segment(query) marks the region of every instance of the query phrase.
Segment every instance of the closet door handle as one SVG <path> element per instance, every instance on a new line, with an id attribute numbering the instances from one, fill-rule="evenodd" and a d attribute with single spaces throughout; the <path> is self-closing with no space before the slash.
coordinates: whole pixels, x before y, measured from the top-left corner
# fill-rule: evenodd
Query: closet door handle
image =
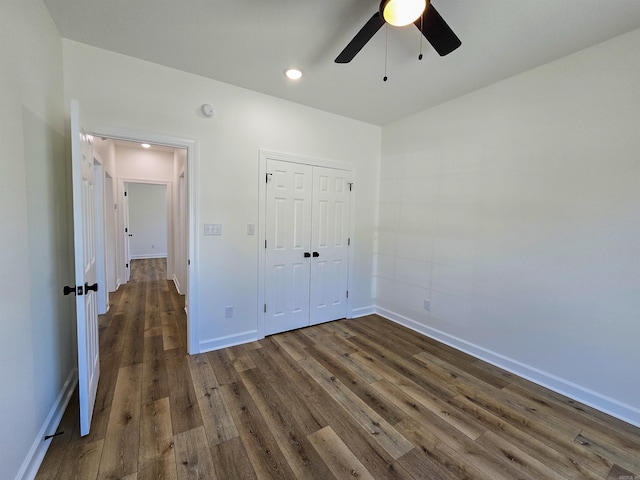
<path id="1" fill-rule="evenodd" d="M 304 258 L 310 258 L 311 256 L 312 255 L 308 252 L 304 252 Z"/>
<path id="2" fill-rule="evenodd" d="M 314 258 L 319 257 L 319 252 L 313 252 L 313 256 Z"/>

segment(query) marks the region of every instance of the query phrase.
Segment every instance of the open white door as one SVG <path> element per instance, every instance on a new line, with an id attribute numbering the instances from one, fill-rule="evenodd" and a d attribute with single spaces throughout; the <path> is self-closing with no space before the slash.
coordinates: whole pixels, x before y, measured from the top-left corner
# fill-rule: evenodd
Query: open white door
<path id="1" fill-rule="evenodd" d="M 78 101 L 71 101 L 71 130 L 73 195 L 76 301 L 78 355 L 80 419 L 80 432 L 82 437 L 89 433 L 99 378 L 99 345 L 98 340 L 96 254 L 94 189 L 94 178 L 92 140 L 82 127 L 80 115 L 80 107 Z"/>

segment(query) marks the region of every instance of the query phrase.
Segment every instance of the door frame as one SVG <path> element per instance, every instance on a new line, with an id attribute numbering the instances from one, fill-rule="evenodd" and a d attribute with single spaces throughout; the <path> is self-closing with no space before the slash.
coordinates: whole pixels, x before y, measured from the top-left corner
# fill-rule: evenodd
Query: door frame
<path id="1" fill-rule="evenodd" d="M 105 226 L 106 222 L 105 215 L 105 174 L 104 163 L 98 152 L 93 152 L 94 186 L 95 231 L 96 251 L 96 271 L 98 287 L 97 298 L 98 314 L 101 315 L 107 313 L 109 306 L 109 294 L 106 277 L 106 245 Z"/>
<path id="2" fill-rule="evenodd" d="M 167 265 L 166 280 L 173 280 L 175 260 L 173 233 L 176 226 L 173 225 L 172 216 L 173 211 L 172 206 L 172 194 L 171 182 L 159 180 L 152 180 L 123 177 L 118 177 L 118 199 L 122 205 L 126 205 L 126 209 L 119 209 L 118 224 L 123 235 L 125 224 L 130 230 L 129 203 L 130 199 L 125 200 L 124 192 L 129 190 L 124 185 L 133 183 L 137 184 L 160 185 L 165 187 L 165 205 L 166 227 L 167 259 Z M 130 247 L 129 248 L 129 261 L 131 260 Z M 125 283 L 128 283 L 129 278 L 125 278 Z M 123 251 L 124 260 L 127 260 L 126 256 Z M 124 250 L 127 251 L 126 245 Z"/>
<path id="3" fill-rule="evenodd" d="M 258 181 L 259 191 L 258 232 L 258 277 L 257 310 L 258 314 L 257 337 L 260 339 L 265 337 L 265 314 L 264 310 L 265 298 L 266 251 L 264 247 L 266 239 L 266 197 L 267 189 L 266 185 L 267 163 L 269 159 L 312 166 L 323 167 L 351 172 L 352 183 L 356 181 L 356 171 L 355 164 L 348 162 L 340 162 L 272 151 L 264 149 L 259 149 L 259 170 Z M 350 207 L 349 236 L 353 247 L 355 240 L 355 221 L 356 191 L 354 187 L 351 198 Z M 355 255 L 350 252 L 348 263 L 348 290 L 353 291 L 352 287 Z M 352 318 L 352 296 L 347 299 L 347 318 Z"/>
<path id="4" fill-rule="evenodd" d="M 187 149 L 187 164 L 185 173 L 187 182 L 187 206 L 188 210 L 186 231 L 187 237 L 187 282 L 185 296 L 185 309 L 187 313 L 187 353 L 191 355 L 200 353 L 200 344 L 198 334 L 199 330 L 198 273 L 198 258 L 199 242 L 198 235 L 197 172 L 198 144 L 197 140 L 158 133 L 154 133 L 121 127 L 100 126 L 92 128 L 92 135 L 141 143 L 151 143 L 166 146 Z"/>

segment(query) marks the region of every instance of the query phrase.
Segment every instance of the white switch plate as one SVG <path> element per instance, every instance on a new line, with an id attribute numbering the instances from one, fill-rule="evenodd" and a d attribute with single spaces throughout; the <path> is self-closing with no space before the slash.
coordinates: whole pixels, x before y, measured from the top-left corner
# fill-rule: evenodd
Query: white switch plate
<path id="1" fill-rule="evenodd" d="M 204 235 L 221 235 L 222 228 L 222 224 L 204 224 Z"/>
<path id="2" fill-rule="evenodd" d="M 225 309 L 225 318 L 228 319 L 233 317 L 233 306 L 226 306 Z"/>
<path id="3" fill-rule="evenodd" d="M 254 235 L 255 233 L 255 224 L 247 224 L 247 235 Z"/>
<path id="4" fill-rule="evenodd" d="M 429 299 L 425 299 L 424 302 L 424 310 L 429 311 L 431 311 L 431 301 Z"/>

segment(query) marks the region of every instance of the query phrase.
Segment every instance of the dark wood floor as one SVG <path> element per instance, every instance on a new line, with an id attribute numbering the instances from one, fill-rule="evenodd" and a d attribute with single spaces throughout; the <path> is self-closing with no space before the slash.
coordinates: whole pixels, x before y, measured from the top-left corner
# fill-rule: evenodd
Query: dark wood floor
<path id="1" fill-rule="evenodd" d="M 640 430 L 376 316 L 344 320 L 268 337 L 261 341 L 194 356 L 186 356 L 184 301 L 166 279 L 163 260 L 133 261 L 132 281 L 111 297 L 111 311 L 100 319 L 101 377 L 91 431 L 87 437 L 79 438 L 77 400 L 70 404 L 59 428 L 66 433 L 53 440 L 37 479 L 347 479 L 593 479 L 640 480 Z"/>

